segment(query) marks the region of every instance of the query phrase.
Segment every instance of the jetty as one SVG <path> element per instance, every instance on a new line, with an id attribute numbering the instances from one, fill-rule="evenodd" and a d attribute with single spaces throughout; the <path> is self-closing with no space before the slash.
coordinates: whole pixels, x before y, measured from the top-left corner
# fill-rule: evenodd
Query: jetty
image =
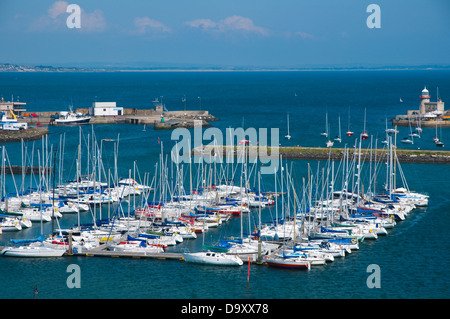
<path id="1" fill-rule="evenodd" d="M 341 148 L 302 147 L 301 146 L 287 147 L 263 147 L 250 145 L 245 147 L 248 153 L 250 158 L 257 156 L 261 158 L 272 156 L 277 153 L 285 159 L 316 160 L 340 160 L 343 158 L 345 149 Z M 396 148 L 397 157 L 400 162 L 419 163 L 450 163 L 450 151 L 432 150 L 416 150 L 402 149 Z M 241 146 L 216 146 L 208 145 L 199 147 L 193 149 L 191 155 L 196 156 L 204 156 L 213 155 L 218 152 L 222 151 L 222 156 L 230 156 L 231 153 L 236 158 L 244 148 Z M 370 161 L 370 154 L 372 151 L 372 157 L 377 151 L 377 158 L 386 157 L 387 149 L 361 149 L 361 161 Z M 352 148 L 349 153 L 353 153 Z"/>
<path id="2" fill-rule="evenodd" d="M 0 130 L 0 142 L 3 143 L 13 142 L 28 141 L 37 140 L 41 138 L 42 136 L 47 135 L 49 131 L 47 127 L 44 126 L 40 127 L 30 127 L 24 130 L 13 131 L 7 130 Z"/>

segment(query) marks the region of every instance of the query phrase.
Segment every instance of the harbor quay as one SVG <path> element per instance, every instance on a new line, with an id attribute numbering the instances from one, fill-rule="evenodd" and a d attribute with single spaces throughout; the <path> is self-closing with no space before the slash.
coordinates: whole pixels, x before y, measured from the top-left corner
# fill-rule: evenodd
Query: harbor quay
<path id="1" fill-rule="evenodd" d="M 210 122 L 219 120 L 206 110 L 200 111 L 169 111 L 163 112 L 150 109 L 124 108 L 122 115 L 106 115 L 90 116 L 89 124 L 118 124 L 122 123 L 140 125 L 146 125 L 155 126 L 155 129 L 170 129 L 180 127 L 194 127 L 194 120 L 201 120 L 204 127 L 211 126 Z M 44 112 L 34 112 L 36 116 L 22 117 L 18 119 L 18 122 L 24 122 L 30 125 L 58 125 L 55 121 L 60 114 L 57 112 L 52 112 L 46 111 Z M 85 114 L 89 114 L 88 109 L 76 109 L 75 113 Z"/>

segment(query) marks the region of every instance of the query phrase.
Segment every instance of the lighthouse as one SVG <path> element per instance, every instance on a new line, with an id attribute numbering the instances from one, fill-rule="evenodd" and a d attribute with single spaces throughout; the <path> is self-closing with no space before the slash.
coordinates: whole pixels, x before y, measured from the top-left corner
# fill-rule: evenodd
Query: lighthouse
<path id="1" fill-rule="evenodd" d="M 430 97 L 429 92 L 426 87 L 422 90 L 420 97 L 421 101 L 420 102 L 420 114 L 424 115 L 427 111 L 426 104 L 430 103 Z"/>

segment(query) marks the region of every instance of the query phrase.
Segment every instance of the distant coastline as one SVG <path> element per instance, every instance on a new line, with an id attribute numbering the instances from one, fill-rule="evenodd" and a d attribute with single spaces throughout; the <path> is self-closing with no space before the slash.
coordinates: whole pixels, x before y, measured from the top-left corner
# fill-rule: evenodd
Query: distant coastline
<path id="1" fill-rule="evenodd" d="M 450 70 L 450 65 L 416 66 L 370 66 L 364 67 L 360 66 L 350 67 L 341 66 L 305 67 L 219 67 L 197 67 L 193 66 L 187 67 L 168 67 L 164 66 L 158 67 L 103 67 L 99 68 L 95 67 L 73 67 L 57 66 L 35 65 L 22 65 L 6 63 L 0 63 L 0 72 L 272 72 L 288 72 L 311 71 L 374 71 L 427 70 Z"/>

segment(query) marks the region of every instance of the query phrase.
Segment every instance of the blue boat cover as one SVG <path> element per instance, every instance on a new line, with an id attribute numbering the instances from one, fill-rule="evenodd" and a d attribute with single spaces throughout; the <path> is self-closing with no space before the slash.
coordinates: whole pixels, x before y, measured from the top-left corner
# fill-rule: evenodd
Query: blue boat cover
<path id="1" fill-rule="evenodd" d="M 40 235 L 38 238 L 34 239 L 11 239 L 11 241 L 15 244 L 27 243 L 38 242 L 43 242 L 43 235 Z"/>

